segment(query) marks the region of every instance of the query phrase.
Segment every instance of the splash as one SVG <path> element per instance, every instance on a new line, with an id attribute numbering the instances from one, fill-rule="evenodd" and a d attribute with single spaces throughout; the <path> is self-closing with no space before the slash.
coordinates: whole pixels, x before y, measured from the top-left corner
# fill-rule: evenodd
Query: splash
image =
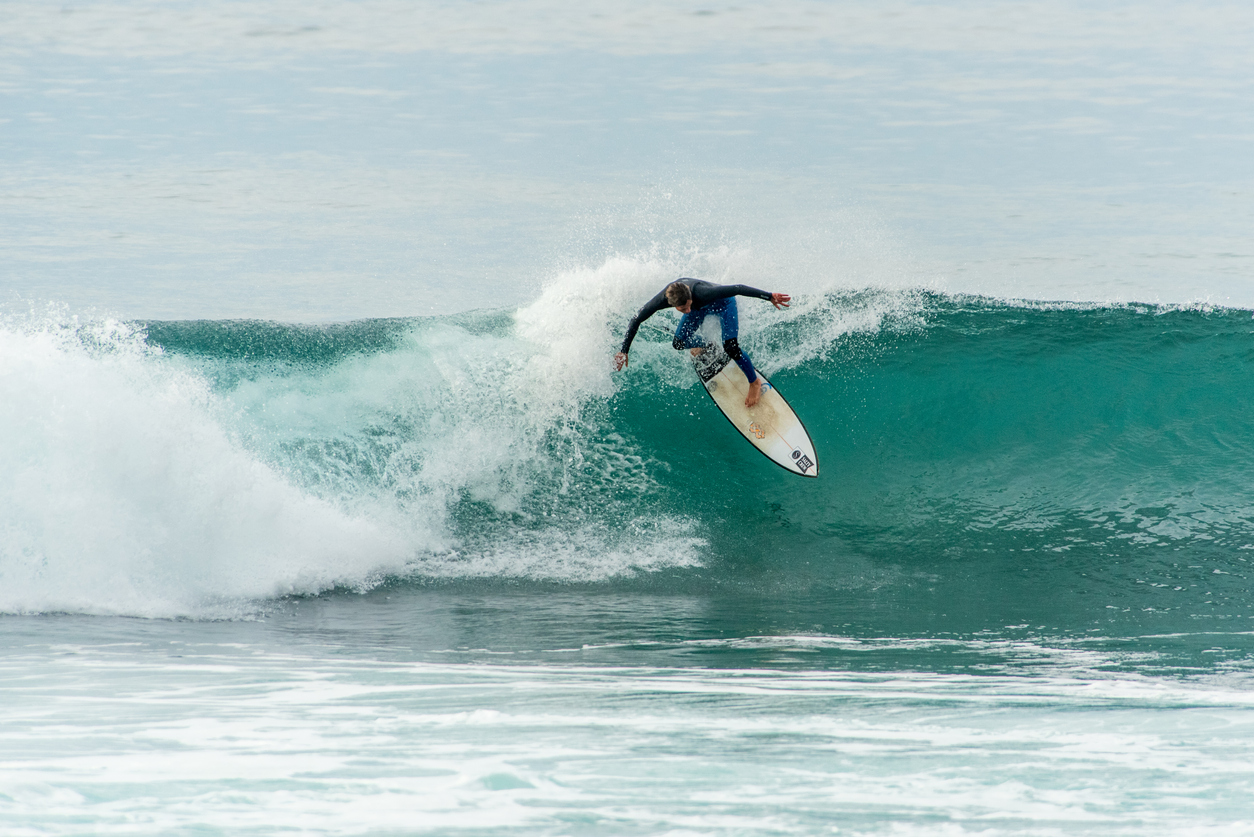
<path id="1" fill-rule="evenodd" d="M 829 469 L 812 487 L 762 469 L 707 401 L 670 339 L 671 313 L 638 336 L 629 369 L 615 374 L 610 361 L 627 320 L 643 300 L 696 262 L 648 255 L 561 273 L 528 307 L 444 317 L 306 326 L 251 322 L 122 322 L 44 314 L 0 325 L 0 469 L 0 610 L 208 617 L 246 615 L 278 597 L 413 581 L 478 579 L 612 585 L 684 578 L 798 591 L 895 588 L 947 574 L 958 560 L 1009 585 L 1044 566 L 1122 591 L 1132 583 L 1151 608 L 1171 608 L 1182 595 L 1237 602 L 1254 534 L 1245 488 L 1253 464 L 1247 312 L 1213 308 L 1021 304 L 908 290 L 802 290 L 788 311 L 744 304 L 742 342 L 803 417 Z M 700 253 L 706 276 L 769 287 L 742 252 Z"/>
<path id="2" fill-rule="evenodd" d="M 83 323 L 74 318 L 45 319 L 0 327 L 0 433 L 6 441 L 0 452 L 0 574 L 0 612 L 61 611 L 162 616 L 180 615 L 229 616 L 240 614 L 239 602 L 316 591 L 339 585 L 359 586 L 401 567 L 405 549 L 394 533 L 299 490 L 233 439 L 219 419 L 222 404 L 201 376 L 171 367 L 134 326 L 108 320 Z"/>

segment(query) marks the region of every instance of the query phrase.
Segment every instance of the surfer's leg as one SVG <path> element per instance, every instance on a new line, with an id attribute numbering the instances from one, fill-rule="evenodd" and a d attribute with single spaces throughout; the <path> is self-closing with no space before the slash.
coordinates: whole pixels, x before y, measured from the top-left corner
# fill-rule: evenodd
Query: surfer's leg
<path id="1" fill-rule="evenodd" d="M 717 312 L 720 316 L 724 349 L 729 357 L 733 359 L 745 374 L 746 378 L 752 385 L 758 377 L 750 358 L 738 345 L 738 318 L 735 299 L 730 297 L 724 301 L 728 304 Z"/>
<path id="2" fill-rule="evenodd" d="M 696 309 L 682 316 L 675 333 L 672 346 L 677 350 L 688 349 L 704 349 L 709 345 L 699 336 L 694 334 L 703 321 L 707 313 L 705 309 Z"/>
<path id="3" fill-rule="evenodd" d="M 739 346 L 737 338 L 732 338 L 723 340 L 724 349 L 728 356 L 734 360 L 744 373 L 747 380 L 751 383 L 755 381 L 757 377 L 756 371 L 748 354 L 742 350 Z"/>

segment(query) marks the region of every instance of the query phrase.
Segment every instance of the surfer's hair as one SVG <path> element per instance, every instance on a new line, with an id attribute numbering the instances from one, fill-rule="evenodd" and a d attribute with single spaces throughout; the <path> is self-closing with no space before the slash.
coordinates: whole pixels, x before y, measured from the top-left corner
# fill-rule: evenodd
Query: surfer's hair
<path id="1" fill-rule="evenodd" d="M 686 303 L 691 299 L 691 292 L 689 287 L 685 284 L 681 282 L 674 282 L 666 287 L 665 292 L 666 299 L 672 306 L 677 307 Z"/>

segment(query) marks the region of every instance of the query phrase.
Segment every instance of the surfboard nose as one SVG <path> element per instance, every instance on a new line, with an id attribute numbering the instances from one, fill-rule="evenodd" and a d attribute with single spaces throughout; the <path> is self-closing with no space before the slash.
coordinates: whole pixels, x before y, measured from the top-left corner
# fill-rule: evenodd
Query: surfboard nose
<path id="1" fill-rule="evenodd" d="M 794 466 L 798 472 L 804 476 L 813 477 L 817 477 L 818 471 L 817 455 L 811 450 L 807 452 L 800 448 L 795 448 L 792 452 L 790 457 Z"/>

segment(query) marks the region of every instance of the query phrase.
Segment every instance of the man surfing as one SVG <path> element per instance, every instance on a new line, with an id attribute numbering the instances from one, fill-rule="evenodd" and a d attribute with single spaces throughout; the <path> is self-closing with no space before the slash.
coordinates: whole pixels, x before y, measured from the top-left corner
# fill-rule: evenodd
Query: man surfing
<path id="1" fill-rule="evenodd" d="M 740 295 L 755 297 L 771 302 L 777 310 L 789 307 L 791 297 L 787 294 L 767 292 L 744 285 L 725 286 L 690 278 L 681 278 L 667 286 L 640 309 L 630 323 L 620 350 L 614 357 L 615 369 L 620 370 L 627 364 L 629 349 L 641 323 L 659 311 L 671 306 L 683 314 L 675 333 L 673 345 L 678 351 L 688 347 L 694 357 L 710 347 L 695 333 L 707 316 L 714 315 L 720 319 L 724 349 L 743 371 L 750 385 L 745 402 L 745 407 L 753 407 L 760 399 L 762 384 L 749 357 L 738 345 L 738 320 L 735 296 Z"/>

